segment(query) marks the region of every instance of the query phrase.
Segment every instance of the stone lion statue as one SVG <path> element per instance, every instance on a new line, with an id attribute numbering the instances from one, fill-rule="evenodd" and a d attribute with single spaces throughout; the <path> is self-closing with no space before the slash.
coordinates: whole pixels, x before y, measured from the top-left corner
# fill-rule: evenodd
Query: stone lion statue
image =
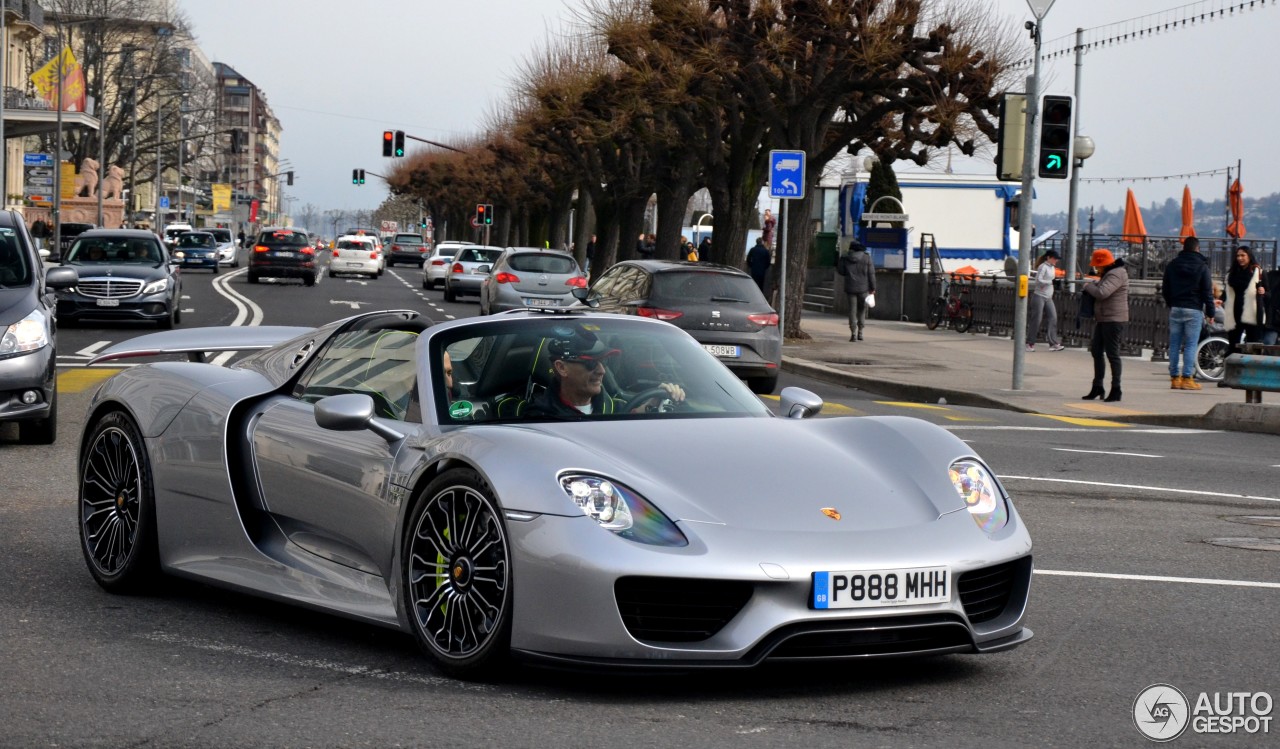
<path id="1" fill-rule="evenodd" d="M 101 187 L 104 199 L 118 199 L 122 198 L 123 181 L 124 171 L 120 166 L 114 165 L 109 165 L 107 169 L 107 175 L 102 178 Z"/>
<path id="2" fill-rule="evenodd" d="M 99 180 L 99 164 L 95 159 L 85 158 L 81 165 L 80 171 L 75 180 L 75 194 L 80 197 L 95 197 Z"/>

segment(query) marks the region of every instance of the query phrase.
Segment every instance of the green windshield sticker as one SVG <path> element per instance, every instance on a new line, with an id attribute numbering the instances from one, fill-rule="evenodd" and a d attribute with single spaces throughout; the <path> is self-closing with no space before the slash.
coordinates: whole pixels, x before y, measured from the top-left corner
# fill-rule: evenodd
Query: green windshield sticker
<path id="1" fill-rule="evenodd" d="M 468 417 L 472 414 L 474 407 L 472 403 L 468 401 L 459 401 L 452 404 L 449 409 L 449 414 L 452 419 L 463 419 Z"/>

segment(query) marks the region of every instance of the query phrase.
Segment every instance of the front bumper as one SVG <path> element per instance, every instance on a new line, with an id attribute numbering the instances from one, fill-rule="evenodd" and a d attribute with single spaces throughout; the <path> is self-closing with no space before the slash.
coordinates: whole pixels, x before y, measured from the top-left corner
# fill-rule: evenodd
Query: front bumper
<path id="1" fill-rule="evenodd" d="M 762 331 L 758 333 L 727 332 L 699 330 L 687 330 L 700 344 L 738 346 L 740 356 L 736 357 L 716 356 L 719 361 L 740 377 L 772 376 L 780 372 L 781 342 L 779 334 L 769 335 Z"/>
<path id="2" fill-rule="evenodd" d="M 42 419 L 48 416 L 55 388 L 56 366 L 54 346 L 45 346 L 39 350 L 0 360 L 0 421 L 17 421 Z M 33 389 L 40 395 L 36 402 L 28 405 L 22 402 L 22 394 Z"/>
<path id="3" fill-rule="evenodd" d="M 144 320 L 151 321 L 164 319 L 171 314 L 173 302 L 167 291 L 148 295 L 113 299 L 117 306 L 101 306 L 97 298 L 74 294 L 58 293 L 57 312 L 59 319 L 74 321 L 84 319 L 119 320 Z"/>
<path id="4" fill-rule="evenodd" d="M 186 255 L 182 260 L 180 267 L 184 269 L 195 269 L 216 270 L 220 261 L 218 253 L 209 253 L 198 255 Z"/>
<path id="5" fill-rule="evenodd" d="M 478 296 L 481 292 L 486 276 L 482 275 L 458 274 L 451 274 L 446 281 L 447 288 L 455 295 L 474 295 Z"/>
<path id="6" fill-rule="evenodd" d="M 289 263 L 277 262 L 265 262 L 256 260 L 250 263 L 249 272 L 260 277 L 292 278 L 301 279 L 316 277 L 320 271 L 313 261 Z"/>
<path id="7" fill-rule="evenodd" d="M 428 253 L 420 253 L 416 251 L 399 251 L 389 253 L 388 260 L 393 263 L 415 263 L 421 265 L 424 263 Z"/>

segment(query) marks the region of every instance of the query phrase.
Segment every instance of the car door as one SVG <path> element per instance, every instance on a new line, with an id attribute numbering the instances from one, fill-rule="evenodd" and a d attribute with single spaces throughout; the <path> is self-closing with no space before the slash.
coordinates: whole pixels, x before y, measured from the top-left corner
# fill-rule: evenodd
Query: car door
<path id="1" fill-rule="evenodd" d="M 332 562 L 372 574 L 389 575 L 398 505 L 389 498 L 389 485 L 394 458 L 402 442 L 390 443 L 369 430 L 337 431 L 322 429 L 315 420 L 313 403 L 332 394 L 363 393 L 374 399 L 377 415 L 402 423 L 397 429 L 409 433 L 420 419 L 416 395 L 415 332 L 359 329 L 339 334 L 309 364 L 289 396 L 275 399 L 256 420 L 252 428 L 253 463 L 265 507 L 292 543 Z"/>

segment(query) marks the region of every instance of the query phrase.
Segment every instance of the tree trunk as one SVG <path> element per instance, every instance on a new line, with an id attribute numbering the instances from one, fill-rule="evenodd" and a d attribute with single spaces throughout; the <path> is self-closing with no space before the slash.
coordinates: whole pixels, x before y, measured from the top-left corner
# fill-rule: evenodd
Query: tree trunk
<path id="1" fill-rule="evenodd" d="M 693 190 L 691 178 L 680 180 L 673 180 L 661 186 L 657 194 L 658 225 L 656 239 L 656 258 L 668 260 L 684 260 L 684 254 L 680 250 L 683 226 L 685 222 L 685 213 Z"/>
<path id="2" fill-rule="evenodd" d="M 712 199 L 713 229 L 711 261 L 736 267 L 744 267 L 748 232 L 751 216 L 757 209 L 757 204 L 760 187 L 754 180 L 745 180 L 746 184 L 740 184 L 736 187 L 713 186 L 708 188 Z"/>
<path id="3" fill-rule="evenodd" d="M 636 241 L 644 229 L 644 218 L 648 202 L 648 196 L 628 198 L 620 210 L 619 235 L 617 260 L 635 259 L 639 257 L 636 251 Z"/>
<path id="4" fill-rule="evenodd" d="M 815 182 L 806 186 L 806 196 L 802 199 L 788 200 L 786 208 L 786 300 L 784 316 L 784 338 L 807 338 L 800 328 L 803 308 L 803 295 L 806 284 L 808 260 L 814 237 L 813 224 L 810 217 L 817 187 Z"/>
<path id="5" fill-rule="evenodd" d="M 574 234 L 573 241 L 575 257 L 580 267 L 585 268 L 585 256 L 586 248 L 591 236 L 595 231 L 595 220 L 592 197 L 590 191 L 581 187 L 577 190 L 579 196 L 574 215 Z"/>

